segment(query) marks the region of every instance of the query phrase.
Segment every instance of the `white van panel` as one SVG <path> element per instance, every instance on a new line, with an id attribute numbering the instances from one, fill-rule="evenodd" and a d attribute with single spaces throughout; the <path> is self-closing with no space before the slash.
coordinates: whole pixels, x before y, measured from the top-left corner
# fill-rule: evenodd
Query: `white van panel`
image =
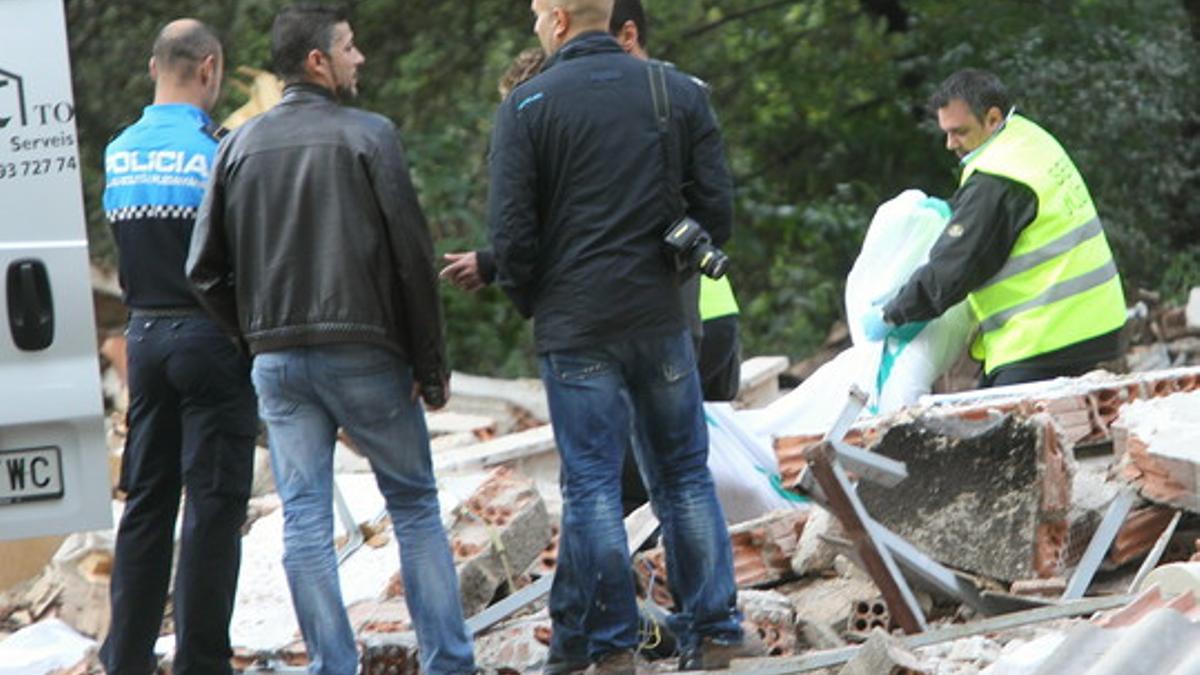
<path id="1" fill-rule="evenodd" d="M 82 191 L 63 3 L 52 0 L 0 0 L 0 205 L 4 205 L 0 226 L 0 540 L 111 527 L 111 496 L 88 261 Z M 31 324 L 23 309 L 32 306 L 53 319 L 53 331 L 44 331 L 48 344 L 22 338 L 20 348 L 14 325 Z M 9 284 L 10 269 L 25 270 L 24 281 L 34 278 L 31 267 L 44 274 L 45 286 L 26 283 Z"/>

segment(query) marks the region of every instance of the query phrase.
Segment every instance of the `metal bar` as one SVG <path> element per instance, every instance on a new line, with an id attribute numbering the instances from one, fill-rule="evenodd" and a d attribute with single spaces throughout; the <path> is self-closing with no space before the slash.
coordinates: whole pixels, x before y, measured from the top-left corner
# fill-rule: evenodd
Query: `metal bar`
<path id="1" fill-rule="evenodd" d="M 810 468 L 806 467 L 802 472 L 793 489 L 798 488 L 810 497 L 814 502 L 828 510 L 828 501 L 812 473 Z"/>
<path id="2" fill-rule="evenodd" d="M 333 501 L 338 517 L 346 531 L 347 539 L 337 554 L 337 562 L 339 566 L 363 545 L 364 537 L 339 489 L 335 478 L 333 482 Z"/>
<path id="3" fill-rule="evenodd" d="M 1129 592 L 1133 594 L 1146 576 L 1159 562 L 1182 517 L 1182 511 L 1176 511 L 1175 515 L 1159 537 L 1136 574 L 1129 587 Z"/>
<path id="4" fill-rule="evenodd" d="M 1096 612 L 1125 605 L 1132 599 L 1129 595 L 1087 598 L 1066 603 L 998 616 L 900 638 L 900 643 L 904 648 L 912 649 L 980 634 L 1002 631 L 1022 626 L 1078 616 L 1090 615 Z M 861 645 L 830 650 L 812 652 L 796 657 L 777 657 L 766 659 L 739 659 L 733 664 L 735 669 L 767 675 L 779 675 L 807 672 L 836 666 L 847 662 L 857 654 Z"/>
<path id="5" fill-rule="evenodd" d="M 881 592 L 899 626 L 909 634 L 926 630 L 925 618 L 906 580 L 900 572 L 887 547 L 879 543 L 873 535 L 869 526 L 870 518 L 837 460 L 832 446 L 827 440 L 805 450 L 805 455 L 814 476 L 828 500 L 830 509 L 841 522 L 849 538 L 853 541 L 866 569 Z"/>
<path id="6" fill-rule="evenodd" d="M 977 587 L 968 580 L 957 576 L 947 568 L 929 557 L 909 542 L 872 519 L 869 525 L 877 540 L 884 544 L 900 565 L 908 578 L 918 578 L 940 591 L 963 602 L 982 614 L 989 615 L 993 613 L 981 596 Z"/>
<path id="7" fill-rule="evenodd" d="M 534 583 L 521 589 L 517 592 L 509 595 L 466 620 L 466 626 L 470 635 L 476 635 L 502 620 L 523 607 L 537 600 L 549 592 L 553 582 L 554 573 L 552 572 L 538 578 Z"/>
<path id="8" fill-rule="evenodd" d="M 1083 597 L 1103 559 L 1121 527 L 1133 504 L 1134 494 L 1129 490 L 1122 490 L 1110 504 L 1101 522 L 1097 528 L 1086 550 L 1061 597 L 1064 600 L 1071 600 Z"/>
<path id="9" fill-rule="evenodd" d="M 864 480 L 887 487 L 894 487 L 904 480 L 908 475 L 905 463 L 854 446 L 839 440 L 830 440 L 836 452 L 838 461 L 849 471 L 857 475 Z"/>
<path id="10" fill-rule="evenodd" d="M 977 588 L 967 580 L 959 578 L 948 569 L 926 555 L 906 540 L 873 519 L 868 514 L 864 522 L 870 529 L 873 535 L 896 559 L 908 579 L 920 579 L 949 596 L 957 598 L 983 614 L 994 614 L 989 605 L 982 599 Z M 796 484 L 806 492 L 818 506 L 832 511 L 829 503 L 812 473 L 811 467 L 807 467 Z M 854 560 L 861 568 L 868 569 L 855 549 Z M 853 549 L 853 542 L 838 540 L 844 543 Z M 833 544 L 832 538 L 825 538 Z"/>
<path id="11" fill-rule="evenodd" d="M 553 582 L 554 572 L 539 577 L 534 583 L 506 597 L 466 620 L 466 624 L 470 634 L 475 635 L 497 623 L 523 607 L 541 598 L 550 591 Z M 658 521 L 650 510 L 650 504 L 644 504 L 624 519 L 628 540 L 628 549 L 631 554 L 639 549 L 658 527 Z"/>
<path id="12" fill-rule="evenodd" d="M 841 440 L 849 430 L 869 400 L 869 396 L 856 385 L 851 385 L 848 392 L 849 400 L 837 419 L 823 440 Z"/>

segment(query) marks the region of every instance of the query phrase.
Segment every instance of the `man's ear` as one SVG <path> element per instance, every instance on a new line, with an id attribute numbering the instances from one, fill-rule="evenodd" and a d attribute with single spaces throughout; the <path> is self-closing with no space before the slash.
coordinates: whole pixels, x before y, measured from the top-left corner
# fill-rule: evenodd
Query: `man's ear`
<path id="1" fill-rule="evenodd" d="M 986 111 L 983 121 L 983 125 L 986 131 L 991 132 L 998 128 L 1004 119 L 1005 113 L 997 107 L 993 106 Z"/>
<path id="2" fill-rule="evenodd" d="M 562 7 L 554 7 L 552 11 L 556 20 L 554 32 L 554 37 L 560 40 L 564 40 L 569 33 L 571 17 L 569 13 Z"/>
<path id="3" fill-rule="evenodd" d="M 325 65 L 328 59 L 324 53 L 317 49 L 312 49 L 307 53 L 304 63 L 304 69 L 308 80 L 321 81 L 325 75 Z"/>
<path id="4" fill-rule="evenodd" d="M 616 36 L 616 38 L 622 47 L 627 53 L 632 51 L 635 47 L 639 46 L 639 34 L 637 24 L 632 20 L 627 20 L 620 28 Z"/>
<path id="5" fill-rule="evenodd" d="M 216 55 L 210 54 L 201 61 L 198 68 L 198 73 L 201 83 L 207 86 L 217 74 L 217 70 Z"/>
<path id="6" fill-rule="evenodd" d="M 151 56 L 148 62 L 148 70 L 151 80 L 156 82 L 158 78 L 158 72 L 157 65 L 155 57 Z"/>

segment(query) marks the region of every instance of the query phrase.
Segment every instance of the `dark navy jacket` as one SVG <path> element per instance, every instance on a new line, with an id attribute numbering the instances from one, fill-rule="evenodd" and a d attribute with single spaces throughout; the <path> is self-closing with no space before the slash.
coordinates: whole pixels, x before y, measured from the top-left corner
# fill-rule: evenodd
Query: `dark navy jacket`
<path id="1" fill-rule="evenodd" d="M 200 308 L 185 277 L 185 263 L 197 210 L 202 200 L 218 142 L 210 133 L 215 127 L 206 113 L 190 104 L 162 104 L 147 106 L 139 120 L 125 130 L 107 146 L 105 156 L 106 185 L 103 198 L 104 208 L 119 250 L 119 270 L 125 305 L 136 309 Z"/>
<path id="2" fill-rule="evenodd" d="M 662 249 L 661 235 L 677 216 L 671 204 L 686 204 L 687 213 L 706 228 L 718 246 L 730 237 L 732 225 L 732 187 L 719 132 L 705 92 L 686 75 L 672 69 L 666 71 L 671 114 L 670 145 L 675 173 L 668 177 L 649 84 L 647 63 L 625 54 L 614 39 L 601 31 L 578 36 L 556 52 L 542 73 L 515 89 L 499 108 L 491 146 L 488 224 L 497 270 L 497 282 L 524 316 L 534 316 L 538 352 L 587 347 L 615 340 L 683 331 L 685 327 L 677 278 Z"/>

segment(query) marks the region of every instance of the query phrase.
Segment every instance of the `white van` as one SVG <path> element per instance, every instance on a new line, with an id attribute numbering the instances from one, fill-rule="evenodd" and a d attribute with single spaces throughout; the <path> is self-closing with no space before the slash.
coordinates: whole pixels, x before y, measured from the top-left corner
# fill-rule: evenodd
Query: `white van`
<path id="1" fill-rule="evenodd" d="M 63 2 L 52 0 L 1 0 L 0 5 L 0 316 L 4 325 L 0 327 L 0 541 L 111 527 L 111 501 L 85 223 Z"/>

